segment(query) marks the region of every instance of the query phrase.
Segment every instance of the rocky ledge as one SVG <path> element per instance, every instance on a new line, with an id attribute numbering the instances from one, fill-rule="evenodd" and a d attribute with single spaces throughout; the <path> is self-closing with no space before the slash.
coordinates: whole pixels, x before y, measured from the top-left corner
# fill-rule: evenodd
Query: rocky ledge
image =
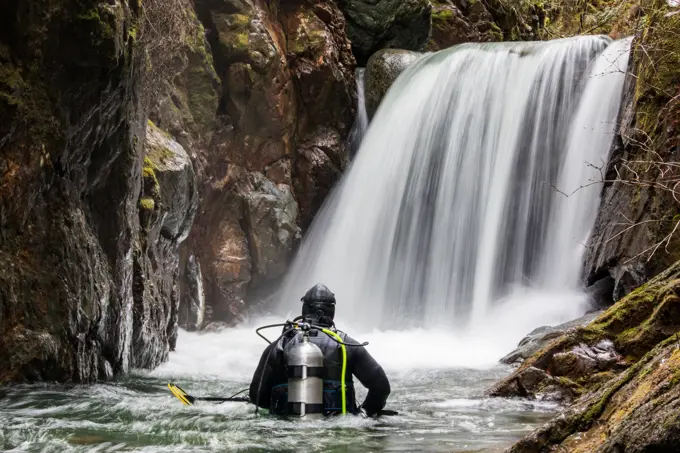
<path id="1" fill-rule="evenodd" d="M 680 419 L 677 415 L 680 408 L 680 307 L 680 261 L 663 273 L 625 297 L 588 324 L 570 329 L 531 356 L 511 375 L 489 390 L 491 396 L 516 397 L 572 403 L 566 411 L 510 449 L 510 453 L 531 453 L 561 451 L 591 453 L 672 452 L 680 445 Z"/>

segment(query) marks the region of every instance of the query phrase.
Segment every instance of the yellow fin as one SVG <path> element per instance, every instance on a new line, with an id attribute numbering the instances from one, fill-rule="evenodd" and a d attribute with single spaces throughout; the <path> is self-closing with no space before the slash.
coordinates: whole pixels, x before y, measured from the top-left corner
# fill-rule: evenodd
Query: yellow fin
<path id="1" fill-rule="evenodd" d="M 187 394 L 179 388 L 176 386 L 172 384 L 168 384 L 168 387 L 173 395 L 178 399 L 185 405 L 191 405 L 191 404 L 187 398 L 186 399 Z"/>

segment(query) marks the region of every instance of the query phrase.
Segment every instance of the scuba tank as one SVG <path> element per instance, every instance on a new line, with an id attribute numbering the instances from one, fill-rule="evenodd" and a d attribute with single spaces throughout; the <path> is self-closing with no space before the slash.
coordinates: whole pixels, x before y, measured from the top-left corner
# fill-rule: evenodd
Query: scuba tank
<path id="1" fill-rule="evenodd" d="M 288 415 L 307 420 L 320 419 L 324 418 L 323 391 L 323 354 L 320 348 L 309 341 L 309 328 L 297 333 L 298 341 L 292 341 L 285 351 L 285 362 L 288 374 Z"/>

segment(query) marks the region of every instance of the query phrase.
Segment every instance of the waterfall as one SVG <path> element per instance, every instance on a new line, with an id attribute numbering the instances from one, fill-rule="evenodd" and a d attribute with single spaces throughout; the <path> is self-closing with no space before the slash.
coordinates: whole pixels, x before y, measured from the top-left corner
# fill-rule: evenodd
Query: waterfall
<path id="1" fill-rule="evenodd" d="M 593 224 L 601 187 L 592 187 L 565 198 L 559 191 L 569 193 L 592 178 L 592 166 L 606 160 L 619 107 L 630 41 L 613 41 L 603 36 L 588 36 L 544 42 L 481 44 L 466 44 L 422 57 L 399 77 L 380 106 L 352 164 L 316 218 L 294 262 L 280 294 L 280 308 L 299 313 L 299 299 L 309 286 L 322 281 L 336 293 L 338 317 L 371 327 L 456 326 L 482 326 L 496 307 L 523 287 L 555 292 L 579 289 L 582 247 Z M 539 311 L 557 310 L 547 297 Z M 505 306 L 503 314 L 513 313 L 512 307 Z M 623 70 L 611 70 L 613 63 Z"/>
<path id="2" fill-rule="evenodd" d="M 350 152 L 350 157 L 353 158 L 359 150 L 369 124 L 365 103 L 365 68 L 357 68 L 356 73 L 357 94 L 358 100 L 356 117 L 349 135 L 348 141 Z"/>
<path id="3" fill-rule="evenodd" d="M 544 285 L 553 288 L 563 288 L 578 284 L 584 247 L 588 240 L 600 202 L 601 185 L 596 183 L 603 181 L 610 148 L 616 129 L 616 122 L 632 38 L 612 43 L 595 63 L 581 103 L 570 128 L 567 152 L 556 187 L 561 193 L 553 203 L 549 231 L 551 235 L 543 254 L 544 272 L 542 276 Z"/>

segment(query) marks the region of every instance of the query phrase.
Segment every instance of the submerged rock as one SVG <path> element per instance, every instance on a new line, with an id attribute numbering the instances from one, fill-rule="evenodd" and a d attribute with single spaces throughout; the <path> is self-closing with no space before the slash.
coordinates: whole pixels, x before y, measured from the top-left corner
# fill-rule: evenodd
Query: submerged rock
<path id="1" fill-rule="evenodd" d="M 430 34 L 432 6 L 429 0 L 340 0 L 340 6 L 347 20 L 347 33 L 354 52 L 360 65 L 364 64 L 373 53 L 383 48 L 398 48 L 410 50 L 421 50 L 429 38 Z"/>
<path id="2" fill-rule="evenodd" d="M 586 325 L 599 316 L 603 312 L 593 312 L 575 320 L 556 326 L 546 326 L 538 328 L 531 332 L 518 344 L 518 348 L 513 351 L 501 359 L 500 362 L 506 364 L 520 363 L 534 354 L 544 347 L 551 341 L 563 335 L 570 329 Z"/>
<path id="3" fill-rule="evenodd" d="M 405 50 L 395 49 L 386 49 L 377 52 L 370 57 L 366 68 L 365 83 L 366 109 L 369 119 L 373 117 L 385 95 L 394 82 L 402 72 L 419 58 L 422 54 Z"/>

